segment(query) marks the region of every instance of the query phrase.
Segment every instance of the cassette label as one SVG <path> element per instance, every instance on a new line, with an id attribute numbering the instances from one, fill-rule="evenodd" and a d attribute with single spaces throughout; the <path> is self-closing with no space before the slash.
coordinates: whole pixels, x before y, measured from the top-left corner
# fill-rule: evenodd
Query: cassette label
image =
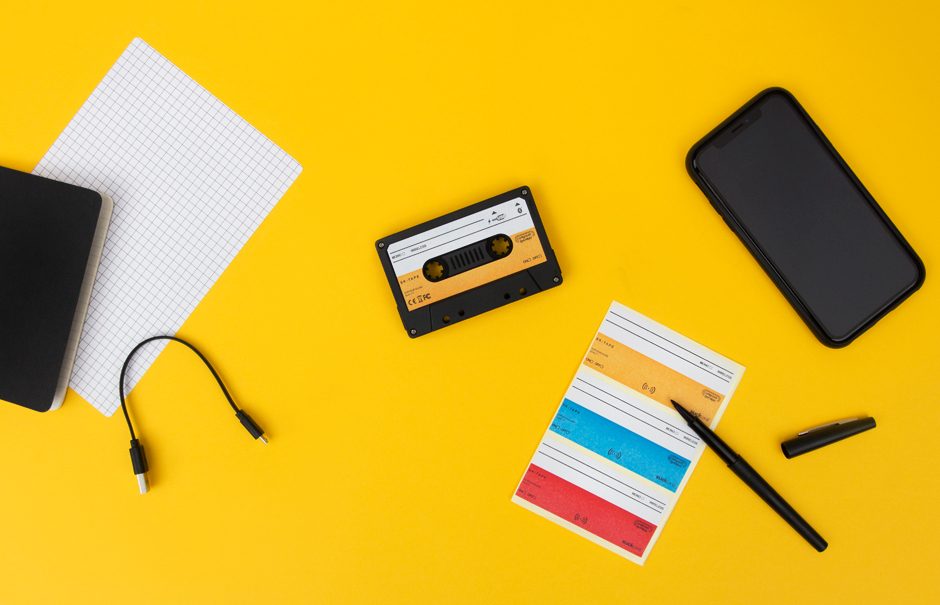
<path id="1" fill-rule="evenodd" d="M 528 203 L 522 196 L 510 200 L 399 241 L 388 247 L 388 257 L 409 312 L 546 261 L 546 255 L 534 225 Z"/>
<path id="2" fill-rule="evenodd" d="M 529 467 L 516 493 L 517 497 L 525 500 L 567 522 L 637 556 L 642 556 L 658 527 L 638 516 L 595 494 L 598 485 L 591 485 L 591 491 L 533 463 Z M 619 490 L 609 489 L 610 493 L 620 496 Z M 581 479 L 594 477 L 585 474 Z M 612 483 L 609 478 L 604 477 L 605 482 Z M 567 470 L 563 465 L 556 469 Z"/>
<path id="3" fill-rule="evenodd" d="M 670 400 L 681 401 L 706 424 L 711 424 L 723 404 L 730 385 L 734 383 L 735 373 L 730 366 L 720 366 L 705 357 L 661 336 L 644 324 L 612 310 L 598 333 L 583 364 L 657 402 L 670 412 L 674 410 Z"/>

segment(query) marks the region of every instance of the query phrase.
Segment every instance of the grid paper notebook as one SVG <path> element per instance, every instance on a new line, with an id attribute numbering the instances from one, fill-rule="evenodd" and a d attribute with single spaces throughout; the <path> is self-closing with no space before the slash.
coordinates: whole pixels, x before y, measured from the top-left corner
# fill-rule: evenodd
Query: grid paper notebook
<path id="1" fill-rule="evenodd" d="M 300 164 L 138 37 L 133 40 L 36 167 L 32 173 L 108 193 L 114 200 L 114 209 L 69 386 L 106 416 L 119 409 L 118 382 L 122 362 L 135 344 L 151 335 L 174 335 L 302 170 Z M 131 390 L 167 343 L 160 340 L 141 349 L 129 368 L 125 386 Z"/>

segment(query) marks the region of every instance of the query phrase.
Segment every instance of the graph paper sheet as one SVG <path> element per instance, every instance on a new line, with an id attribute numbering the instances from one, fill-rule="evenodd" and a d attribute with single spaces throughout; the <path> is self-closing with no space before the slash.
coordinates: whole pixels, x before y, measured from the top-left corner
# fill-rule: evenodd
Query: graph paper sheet
<path id="1" fill-rule="evenodd" d="M 117 387 L 122 362 L 135 344 L 151 335 L 174 335 L 302 170 L 296 161 L 142 40 L 133 40 L 36 167 L 32 173 L 108 193 L 114 200 L 114 209 L 69 385 L 107 417 L 119 408 Z M 149 344 L 134 357 L 125 384 L 131 389 L 166 345 L 166 341 Z"/>

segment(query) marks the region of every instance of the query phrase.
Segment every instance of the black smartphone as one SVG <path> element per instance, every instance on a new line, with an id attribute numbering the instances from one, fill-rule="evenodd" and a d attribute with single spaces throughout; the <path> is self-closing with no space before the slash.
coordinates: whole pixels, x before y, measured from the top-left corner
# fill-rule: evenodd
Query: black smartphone
<path id="1" fill-rule="evenodd" d="M 920 259 L 792 94 L 780 87 L 764 90 L 690 149 L 686 169 L 718 212 L 746 246 L 819 339 L 830 347 L 846 346 L 919 288 L 925 279 L 925 268 Z"/>

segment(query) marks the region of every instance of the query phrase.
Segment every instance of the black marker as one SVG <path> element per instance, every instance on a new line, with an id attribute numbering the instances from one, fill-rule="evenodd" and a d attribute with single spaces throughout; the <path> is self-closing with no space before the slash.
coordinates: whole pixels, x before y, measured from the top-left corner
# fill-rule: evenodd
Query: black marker
<path id="1" fill-rule="evenodd" d="M 751 466 L 703 423 L 696 417 L 676 402 L 672 401 L 673 406 L 692 429 L 728 466 L 743 481 L 819 552 L 823 552 L 829 545 Z"/>

